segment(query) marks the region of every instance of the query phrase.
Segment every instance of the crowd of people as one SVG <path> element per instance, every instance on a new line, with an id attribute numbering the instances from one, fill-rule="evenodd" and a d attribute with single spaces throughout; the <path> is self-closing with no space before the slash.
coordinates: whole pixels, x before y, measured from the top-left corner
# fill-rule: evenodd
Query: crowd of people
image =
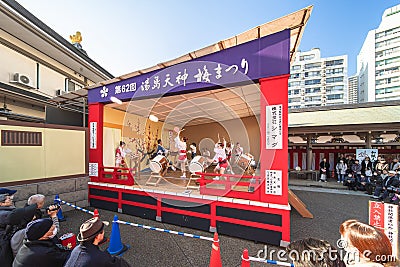
<path id="1" fill-rule="evenodd" d="M 12 190 L 5 188 L 0 188 L 0 267 L 56 267 L 60 266 L 75 267 L 87 267 L 118 266 L 125 267 L 130 266 L 123 258 L 111 256 L 108 252 L 100 250 L 98 246 L 105 241 L 104 232 L 104 227 L 108 223 L 100 221 L 98 218 L 92 218 L 81 225 L 77 240 L 81 243 L 73 249 L 63 245 L 59 238 L 60 228 L 57 213 L 60 207 L 56 204 L 48 206 L 43 213 L 45 201 L 45 195 L 37 194 L 30 196 L 25 206 L 21 208 L 16 208 L 14 204 L 13 199 L 16 190 Z"/>
<path id="2" fill-rule="evenodd" d="M 43 213 L 45 197 L 39 194 L 31 196 L 23 208 L 16 208 L 13 203 L 13 197 L 16 191 L 5 188 L 0 188 L 0 258 L 2 267 L 27 267 L 31 266 L 52 267 L 75 267 L 130 266 L 128 262 L 121 257 L 112 256 L 106 251 L 100 250 L 99 245 L 105 242 L 104 229 L 108 224 L 96 217 L 89 219 L 81 225 L 77 237 L 79 245 L 74 248 L 63 246 L 58 237 L 60 230 L 57 214 L 59 206 L 55 204 L 47 207 Z M 357 267 L 366 266 L 382 267 L 399 266 L 395 258 L 392 254 L 392 247 L 388 237 L 379 229 L 356 220 L 347 220 L 341 224 L 339 231 L 345 246 L 340 247 L 345 251 L 340 251 L 326 241 L 312 238 L 308 238 L 292 242 L 287 248 L 289 257 L 293 262 L 295 267 L 306 266 L 330 266 L 334 267 L 347 266 Z"/>
<path id="3" fill-rule="evenodd" d="M 400 162 L 396 157 L 390 162 L 386 162 L 385 157 L 378 156 L 376 160 L 372 162 L 370 158 L 367 156 L 361 161 L 350 155 L 345 156 L 340 154 L 337 160 L 337 164 L 334 168 L 334 173 L 337 179 L 337 183 L 341 183 L 345 186 L 352 190 L 358 191 L 356 190 L 364 191 L 373 198 L 382 201 L 398 204 L 400 196 L 400 178 Z M 320 182 L 326 182 L 329 177 L 331 166 L 325 157 L 320 163 Z"/>

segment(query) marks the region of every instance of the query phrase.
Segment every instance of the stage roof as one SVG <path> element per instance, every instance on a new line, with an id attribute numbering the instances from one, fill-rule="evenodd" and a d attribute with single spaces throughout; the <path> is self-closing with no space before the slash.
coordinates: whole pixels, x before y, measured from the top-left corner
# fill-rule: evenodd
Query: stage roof
<path id="1" fill-rule="evenodd" d="M 77 92 L 72 92 L 54 98 L 50 101 L 56 102 L 62 105 L 82 105 L 82 96 L 87 96 L 87 90 L 115 82 L 133 77 L 156 70 L 161 70 L 170 66 L 189 61 L 193 59 L 217 52 L 229 48 L 275 33 L 282 31 L 286 29 L 290 29 L 290 57 L 291 61 L 294 60 L 295 54 L 298 48 L 307 23 L 311 14 L 313 6 L 309 6 L 285 16 L 255 27 L 245 32 L 203 48 L 189 53 L 175 59 L 157 64 L 149 68 L 143 69 L 108 80 L 99 83 L 90 87 L 82 89 Z"/>

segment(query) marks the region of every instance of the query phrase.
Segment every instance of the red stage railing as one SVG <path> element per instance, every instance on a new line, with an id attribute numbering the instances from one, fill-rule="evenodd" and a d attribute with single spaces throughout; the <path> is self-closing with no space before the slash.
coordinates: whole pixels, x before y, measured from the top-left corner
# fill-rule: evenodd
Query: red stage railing
<path id="1" fill-rule="evenodd" d="M 132 174 L 132 170 L 131 168 L 109 167 L 101 167 L 99 171 L 99 177 L 96 179 L 92 179 L 92 181 L 96 181 L 100 182 L 125 185 L 130 185 L 130 186 L 134 185 L 135 181 L 134 180 L 134 175 Z M 108 171 L 111 170 L 113 171 Z"/>
<path id="2" fill-rule="evenodd" d="M 200 185 L 200 193 L 203 195 L 211 195 L 252 200 L 256 201 L 260 201 L 261 193 L 260 187 L 261 183 L 261 177 L 257 176 L 243 175 L 221 174 L 211 173 L 195 173 L 201 177 L 197 181 Z M 220 177 L 220 180 L 213 180 L 214 177 Z M 208 179 L 206 177 L 212 177 Z"/>

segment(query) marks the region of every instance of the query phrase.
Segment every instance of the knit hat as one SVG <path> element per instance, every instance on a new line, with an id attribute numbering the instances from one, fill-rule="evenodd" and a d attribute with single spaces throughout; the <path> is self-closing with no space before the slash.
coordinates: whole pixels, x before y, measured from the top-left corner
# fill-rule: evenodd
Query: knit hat
<path id="1" fill-rule="evenodd" d="M 27 225 L 26 234 L 26 238 L 30 241 L 38 240 L 42 237 L 49 231 L 53 224 L 53 221 L 49 218 L 45 218 L 43 219 L 39 219 L 31 222 Z"/>
<path id="2" fill-rule="evenodd" d="M 5 188 L 0 188 L 0 194 L 7 194 L 11 196 L 12 195 L 16 193 L 18 191 L 16 190 L 12 190 Z"/>
<path id="3" fill-rule="evenodd" d="M 103 229 L 104 225 L 108 226 L 108 222 L 105 222 L 98 219 L 100 218 L 95 217 L 88 220 L 82 224 L 80 228 L 80 232 L 77 237 L 77 241 L 81 242 L 94 239 Z"/>

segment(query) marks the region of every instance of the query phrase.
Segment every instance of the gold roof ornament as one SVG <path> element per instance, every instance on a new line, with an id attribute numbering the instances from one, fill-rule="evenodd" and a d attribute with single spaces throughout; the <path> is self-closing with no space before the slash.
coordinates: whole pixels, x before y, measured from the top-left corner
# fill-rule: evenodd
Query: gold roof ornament
<path id="1" fill-rule="evenodd" d="M 70 35 L 70 39 L 72 44 L 78 43 L 80 44 L 82 40 L 82 37 L 80 32 L 78 31 L 77 30 L 76 34 L 72 35 Z"/>

